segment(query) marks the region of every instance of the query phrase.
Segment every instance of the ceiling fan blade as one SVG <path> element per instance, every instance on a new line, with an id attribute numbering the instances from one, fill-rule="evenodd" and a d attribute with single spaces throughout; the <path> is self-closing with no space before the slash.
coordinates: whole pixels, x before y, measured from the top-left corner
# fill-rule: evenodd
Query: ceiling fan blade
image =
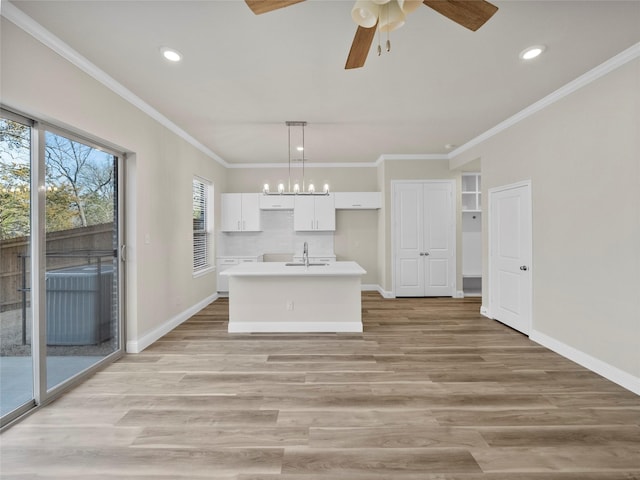
<path id="1" fill-rule="evenodd" d="M 377 28 L 377 21 L 375 26 L 368 28 L 358 26 L 346 63 L 345 69 L 350 69 L 359 68 L 363 66 L 365 62 Z"/>
<path id="2" fill-rule="evenodd" d="M 299 3 L 305 0 L 245 0 L 246 3 L 253 12 L 253 13 L 257 15 L 265 13 Z"/>
<path id="3" fill-rule="evenodd" d="M 473 31 L 477 30 L 487 21 L 488 21 L 499 8 L 484 0 L 423 0 L 424 4 L 453 21 Z"/>

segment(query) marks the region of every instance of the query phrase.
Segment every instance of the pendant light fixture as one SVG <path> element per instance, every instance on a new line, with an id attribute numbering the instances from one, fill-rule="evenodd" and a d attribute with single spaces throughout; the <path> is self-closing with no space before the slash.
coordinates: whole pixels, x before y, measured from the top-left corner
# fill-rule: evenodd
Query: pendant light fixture
<path id="1" fill-rule="evenodd" d="M 278 184 L 277 191 L 271 192 L 268 184 L 264 184 L 263 189 L 263 194 L 268 195 L 329 195 L 329 185 L 325 184 L 322 191 L 316 192 L 315 186 L 309 183 L 308 188 L 305 183 L 305 149 L 304 138 L 306 121 L 288 121 L 284 123 L 288 126 L 288 184 L 286 190 L 283 183 Z M 292 189 L 291 178 L 292 167 L 291 144 L 291 127 L 301 127 L 302 144 L 295 149 L 302 154 L 300 161 L 302 165 L 302 187 L 299 183 L 295 183 Z"/>

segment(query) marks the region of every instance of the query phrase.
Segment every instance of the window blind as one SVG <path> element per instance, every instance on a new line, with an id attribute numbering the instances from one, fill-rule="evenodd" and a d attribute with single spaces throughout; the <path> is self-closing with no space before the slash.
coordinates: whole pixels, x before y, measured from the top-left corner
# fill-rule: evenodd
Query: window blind
<path id="1" fill-rule="evenodd" d="M 207 224 L 208 212 L 208 185 L 199 180 L 194 178 L 193 183 L 193 272 L 209 267 L 209 260 L 208 243 L 209 245 L 208 233 L 209 229 Z"/>

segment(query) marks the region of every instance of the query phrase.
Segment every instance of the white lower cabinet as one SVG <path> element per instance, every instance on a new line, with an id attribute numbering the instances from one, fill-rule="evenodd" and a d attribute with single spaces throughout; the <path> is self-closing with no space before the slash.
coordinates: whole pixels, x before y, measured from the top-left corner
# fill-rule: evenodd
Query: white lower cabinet
<path id="1" fill-rule="evenodd" d="M 218 257 L 216 262 L 217 270 L 217 292 L 228 292 L 229 288 L 228 283 L 228 277 L 220 275 L 221 272 L 229 268 L 242 263 L 252 262 L 253 263 L 263 261 L 263 255 L 258 256 L 240 257 L 234 256 Z"/>
<path id="2" fill-rule="evenodd" d="M 327 255 L 325 256 L 309 256 L 309 263 L 330 263 L 336 261 L 336 255 Z M 293 258 L 293 263 L 303 263 L 303 256 L 299 255 L 295 255 Z"/>

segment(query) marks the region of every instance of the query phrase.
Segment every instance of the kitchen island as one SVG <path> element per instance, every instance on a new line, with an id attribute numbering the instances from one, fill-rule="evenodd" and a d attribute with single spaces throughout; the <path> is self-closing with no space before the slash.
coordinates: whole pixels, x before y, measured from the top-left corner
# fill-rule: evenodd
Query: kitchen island
<path id="1" fill-rule="evenodd" d="M 230 268 L 220 273 L 229 277 L 229 333 L 268 332 L 362 332 L 361 297 L 361 276 L 367 272 L 354 261 L 340 261 L 323 264 L 291 264 L 280 262 L 244 263 Z"/>

